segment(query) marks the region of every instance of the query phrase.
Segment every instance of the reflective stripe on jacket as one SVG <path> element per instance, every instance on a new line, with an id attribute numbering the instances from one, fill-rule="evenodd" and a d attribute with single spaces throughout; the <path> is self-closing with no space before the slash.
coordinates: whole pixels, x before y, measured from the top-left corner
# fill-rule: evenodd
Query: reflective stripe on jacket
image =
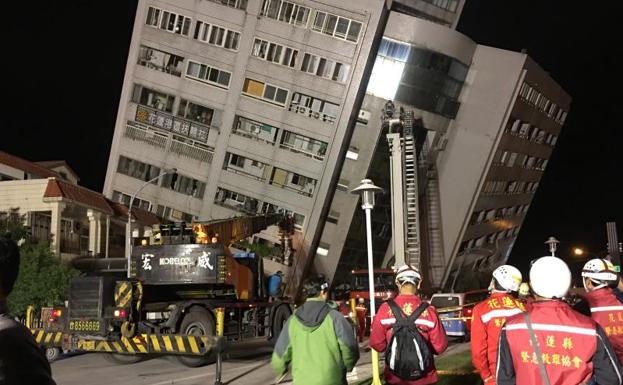
<path id="1" fill-rule="evenodd" d="M 415 322 L 422 335 L 430 344 L 431 352 L 435 354 L 441 354 L 447 347 L 447 337 L 434 307 L 429 306 Z M 379 352 L 385 351 L 392 335 L 392 327 L 396 320 L 389 307 L 385 302 L 380 307 L 372 323 L 369 342 L 370 347 Z M 387 384 L 398 385 L 420 385 L 431 384 L 437 382 L 437 373 L 433 364 L 433 367 L 423 378 L 412 381 L 406 381 L 399 378 L 394 375 L 385 367 L 385 380 Z M 402 310 L 405 315 L 410 315 L 423 302 L 418 296 L 402 294 L 393 299 Z"/>
<path id="2" fill-rule="evenodd" d="M 541 351 L 541 359 L 545 366 L 551 385 L 574 385 L 588 383 L 593 380 L 600 385 L 621 385 L 621 371 L 619 362 L 604 332 L 592 319 L 576 312 L 563 302 L 555 300 L 533 302 L 533 307 L 529 312 L 533 329 Z M 498 350 L 496 377 L 498 385 L 536 385 L 543 384 L 536 353 L 532 347 L 531 340 L 524 317 L 522 314 L 508 318 L 501 332 Z"/>
<path id="3" fill-rule="evenodd" d="M 474 307 L 472 315 L 471 334 L 471 342 L 472 362 L 475 368 L 479 373 L 483 380 L 494 381 L 497 355 L 498 342 L 501 330 L 506 318 L 522 313 L 525 309 L 523 303 L 506 293 L 496 292 L 488 298 Z"/>
<path id="4" fill-rule="evenodd" d="M 619 360 L 623 363 L 623 304 L 617 298 L 612 289 L 608 288 L 601 288 L 585 294 L 584 297 L 590 306 L 591 318 L 601 326 L 610 341 Z"/>

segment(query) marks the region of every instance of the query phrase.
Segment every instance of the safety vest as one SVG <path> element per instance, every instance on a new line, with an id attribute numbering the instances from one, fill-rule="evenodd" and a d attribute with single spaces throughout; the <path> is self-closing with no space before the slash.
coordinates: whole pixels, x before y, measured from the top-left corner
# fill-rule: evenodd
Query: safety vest
<path id="1" fill-rule="evenodd" d="M 475 306 L 472 313 L 471 336 L 472 363 L 481 376 L 483 380 L 495 376 L 498 342 L 502 326 L 504 325 L 506 318 L 524 312 L 525 308 L 523 303 L 506 293 L 493 293 L 490 297 Z"/>
<path id="2" fill-rule="evenodd" d="M 623 305 L 616 297 L 612 289 L 608 288 L 601 288 L 585 294 L 584 297 L 590 307 L 591 315 L 592 319 L 598 323 L 603 329 L 611 343 L 618 358 L 622 363 L 623 357 Z"/>
<path id="3" fill-rule="evenodd" d="M 551 300 L 534 303 L 529 313 L 534 331 L 540 347 L 542 360 L 545 366 L 551 384 L 580 384 L 589 381 L 593 373 L 592 360 L 597 348 L 597 339 L 596 324 L 592 319 L 574 311 L 566 304 L 560 301 Z M 517 385 L 533 385 L 542 383 L 537 357 L 532 344 L 523 314 L 508 318 L 504 328 L 515 370 Z"/>

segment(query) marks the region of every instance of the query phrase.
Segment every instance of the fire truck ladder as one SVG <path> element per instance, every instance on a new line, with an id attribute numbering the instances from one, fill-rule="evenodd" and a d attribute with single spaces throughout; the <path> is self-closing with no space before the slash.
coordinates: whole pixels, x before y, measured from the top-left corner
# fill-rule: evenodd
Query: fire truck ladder
<path id="1" fill-rule="evenodd" d="M 405 259 L 407 263 L 420 267 L 420 243 L 419 230 L 420 232 L 419 219 L 417 169 L 417 157 L 413 127 L 413 112 L 409 112 L 404 115 L 404 129 L 403 133 L 404 149 L 404 161 L 403 176 L 405 196 L 405 211 L 406 215 L 405 232 Z"/>

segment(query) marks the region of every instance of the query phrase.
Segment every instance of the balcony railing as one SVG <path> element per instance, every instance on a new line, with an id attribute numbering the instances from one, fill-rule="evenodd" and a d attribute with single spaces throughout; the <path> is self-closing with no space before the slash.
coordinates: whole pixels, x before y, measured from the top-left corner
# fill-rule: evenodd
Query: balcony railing
<path id="1" fill-rule="evenodd" d="M 130 139 L 143 142 L 161 149 L 166 149 L 167 145 L 168 138 L 167 136 L 146 128 L 141 128 L 141 126 L 133 122 L 129 121 L 126 126 L 125 134 L 124 135 Z"/>
<path id="2" fill-rule="evenodd" d="M 202 162 L 211 163 L 213 159 L 213 151 L 208 150 L 197 147 L 174 139 L 172 139 L 169 149 L 170 152 L 177 154 L 181 156 L 201 161 Z"/>
<path id="3" fill-rule="evenodd" d="M 173 116 L 167 113 L 162 112 L 152 108 L 137 104 L 135 120 L 141 123 L 146 124 L 151 126 L 196 140 L 207 143 L 210 126 L 202 124 L 185 119 Z"/>
<path id="4" fill-rule="evenodd" d="M 312 192 L 304 191 L 304 188 L 298 189 L 300 188 L 291 187 L 293 186 L 278 183 L 274 181 L 271 182 L 272 185 L 280 187 L 284 189 L 296 192 L 299 194 L 309 197 L 313 197 L 313 190 Z"/>
<path id="5" fill-rule="evenodd" d="M 312 158 L 316 160 L 320 160 L 320 161 L 324 160 L 325 155 L 326 154 L 320 151 L 314 152 L 308 151 L 298 148 L 291 144 L 287 143 L 280 143 L 280 148 L 288 149 L 289 150 L 296 153 L 299 153 Z"/>
<path id="6" fill-rule="evenodd" d="M 179 156 L 200 161 L 201 162 L 212 163 L 214 151 L 206 146 L 200 146 L 192 142 L 188 143 L 176 139 L 135 122 L 128 121 L 125 130 L 124 136 L 132 140 L 142 142 L 165 151 L 168 151 Z"/>
<path id="7" fill-rule="evenodd" d="M 267 180 L 267 178 L 253 174 L 247 172 L 243 170 L 234 168 L 232 167 L 226 167 L 226 170 L 234 173 L 258 180 L 263 182 Z M 263 166 L 266 167 L 268 166 Z"/>
<path id="8" fill-rule="evenodd" d="M 321 112 L 315 111 L 308 107 L 303 106 L 292 103 L 290 106 L 289 110 L 296 113 L 300 114 L 319 120 L 332 124 L 334 123 L 336 119 L 335 117 Z"/>

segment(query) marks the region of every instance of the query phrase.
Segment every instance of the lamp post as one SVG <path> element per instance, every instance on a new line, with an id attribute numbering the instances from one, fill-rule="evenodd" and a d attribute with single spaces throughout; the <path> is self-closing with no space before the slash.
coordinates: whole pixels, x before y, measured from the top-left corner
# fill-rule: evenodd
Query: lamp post
<path id="1" fill-rule="evenodd" d="M 551 252 L 551 256 L 555 256 L 555 253 L 557 249 L 557 244 L 560 243 L 555 237 L 552 236 L 551 235 L 545 243 L 546 244 L 549 246 L 549 251 Z"/>
<path id="2" fill-rule="evenodd" d="M 139 193 L 148 185 L 154 181 L 167 174 L 174 173 L 178 172 L 176 168 L 172 168 L 170 169 L 166 169 L 161 173 L 155 177 L 147 181 L 137 190 L 133 194 L 130 199 L 128 210 L 128 221 L 126 227 L 126 231 L 127 243 L 126 248 L 127 270 L 127 278 L 130 278 L 131 272 L 131 264 L 132 242 L 132 229 L 131 225 L 132 217 L 131 213 L 134 200 Z"/>
<path id="3" fill-rule="evenodd" d="M 372 321 L 376 313 L 375 302 L 373 267 L 372 236 L 371 233 L 371 211 L 375 204 L 375 194 L 378 193 L 383 192 L 383 189 L 377 186 L 369 179 L 363 179 L 360 185 L 351 191 L 351 193 L 361 195 L 361 208 L 365 211 L 366 219 L 366 231 L 367 245 L 368 267 L 369 290 L 370 306 L 370 311 L 371 319 Z M 378 353 L 373 348 L 371 352 L 372 357 L 373 379 L 372 385 L 381 385 L 379 374 Z"/>

